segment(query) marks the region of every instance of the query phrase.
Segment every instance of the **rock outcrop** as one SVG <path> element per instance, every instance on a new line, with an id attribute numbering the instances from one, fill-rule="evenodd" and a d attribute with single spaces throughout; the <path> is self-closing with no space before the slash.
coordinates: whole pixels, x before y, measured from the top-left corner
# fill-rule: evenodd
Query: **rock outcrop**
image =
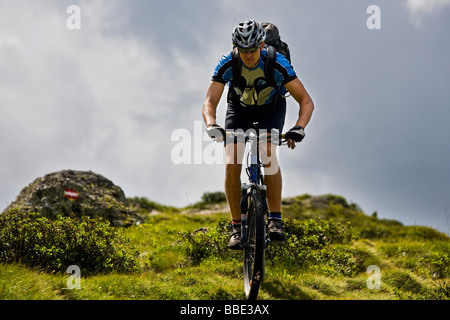
<path id="1" fill-rule="evenodd" d="M 39 212 L 44 216 L 51 219 L 55 219 L 59 215 L 77 217 L 88 216 L 94 218 L 101 217 L 106 220 L 110 221 L 113 226 L 129 226 L 143 221 L 128 205 L 128 201 L 122 189 L 109 180 L 102 176 L 91 171 L 85 171 L 63 170 L 40 177 L 24 188 L 13 202 L 4 211 L 16 208 L 21 211 L 26 212 Z"/>

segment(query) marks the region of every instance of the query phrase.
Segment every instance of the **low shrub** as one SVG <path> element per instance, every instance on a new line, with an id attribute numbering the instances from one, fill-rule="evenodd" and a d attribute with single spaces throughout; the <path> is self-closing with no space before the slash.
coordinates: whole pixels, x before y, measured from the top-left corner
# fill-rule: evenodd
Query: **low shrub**
<path id="1" fill-rule="evenodd" d="M 225 202 L 227 200 L 226 197 L 225 193 L 221 192 L 207 192 L 202 195 L 201 200 L 204 203 L 209 204 L 213 204 Z"/>
<path id="2" fill-rule="evenodd" d="M 200 263 L 202 260 L 214 255 L 214 256 L 222 258 L 231 257 L 232 253 L 227 246 L 231 232 L 231 223 L 229 219 L 221 218 L 214 228 L 202 228 L 192 232 L 185 232 L 181 234 L 185 244 L 184 249 L 189 262 L 195 265 Z"/>
<path id="3" fill-rule="evenodd" d="M 351 275 L 357 272 L 358 268 L 355 264 L 351 250 L 342 245 L 351 243 L 357 236 L 348 225 L 344 225 L 330 220 L 309 220 L 301 221 L 293 218 L 285 219 L 286 240 L 284 246 L 269 246 L 266 251 L 266 260 L 272 262 L 273 265 L 280 264 L 287 267 L 291 266 L 295 268 L 302 267 L 309 267 L 325 274 L 340 274 Z M 198 264 L 202 261 L 212 256 L 219 259 L 242 259 L 241 253 L 229 250 L 228 243 L 231 232 L 231 223 L 226 219 L 220 219 L 215 228 L 208 229 L 204 228 L 191 232 L 186 232 L 181 234 L 184 241 L 185 253 L 189 261 L 193 264 Z"/>
<path id="4" fill-rule="evenodd" d="M 285 244 L 282 246 L 270 246 L 266 252 L 266 259 L 272 262 L 272 264 L 282 264 L 286 267 L 301 268 L 311 268 L 318 272 L 330 275 L 338 274 L 351 275 L 357 273 L 358 268 L 353 258 L 352 251 L 344 244 L 350 244 L 359 236 L 351 229 L 350 224 L 343 224 L 330 220 L 307 220 L 301 221 L 293 218 L 285 219 L 284 225 L 286 234 Z"/>
<path id="5" fill-rule="evenodd" d="M 149 213 L 153 211 L 166 212 L 176 212 L 180 211 L 177 208 L 163 205 L 156 202 L 152 201 L 145 197 L 134 197 L 130 198 L 127 198 L 128 203 L 129 207 L 136 211 L 137 213 L 142 215 L 144 216 Z"/>
<path id="6" fill-rule="evenodd" d="M 65 271 L 69 265 L 78 265 L 84 274 L 92 274 L 115 271 L 120 272 L 130 272 L 138 269 L 138 265 L 136 260 L 137 254 L 125 240 L 121 233 L 121 229 L 110 226 L 109 222 L 103 220 L 84 217 L 82 219 L 58 216 L 56 220 L 51 220 L 42 216 L 38 213 L 24 213 L 13 209 L 0 215 L 0 262 L 19 262 L 25 265 L 38 268 L 52 272 Z"/>

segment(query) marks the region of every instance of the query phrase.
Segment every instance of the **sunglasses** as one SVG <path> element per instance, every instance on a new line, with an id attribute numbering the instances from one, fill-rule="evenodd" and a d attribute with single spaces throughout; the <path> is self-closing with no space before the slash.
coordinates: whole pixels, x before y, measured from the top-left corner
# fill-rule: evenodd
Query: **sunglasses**
<path id="1" fill-rule="evenodd" d="M 255 53 L 257 50 L 258 52 L 259 46 L 254 46 L 256 47 L 249 48 L 243 49 L 245 48 L 238 48 L 238 50 L 239 52 L 244 54 L 249 53 Z"/>

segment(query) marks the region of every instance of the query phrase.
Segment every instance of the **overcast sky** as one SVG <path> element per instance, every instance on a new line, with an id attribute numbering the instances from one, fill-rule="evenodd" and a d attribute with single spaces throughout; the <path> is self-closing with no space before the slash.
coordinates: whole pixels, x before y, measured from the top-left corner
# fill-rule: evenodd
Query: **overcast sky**
<path id="1" fill-rule="evenodd" d="M 214 68 L 219 58 L 231 49 L 231 33 L 236 23 L 249 18 L 276 23 L 280 30 L 282 39 L 289 44 L 294 68 L 315 102 L 316 108 L 305 139 L 294 151 L 282 148 L 279 153 L 284 179 L 283 197 L 331 193 L 341 195 L 358 204 L 368 215 L 377 210 L 379 218 L 396 219 L 406 224 L 430 226 L 448 234 L 450 230 L 450 113 L 448 93 L 450 86 L 450 0 L 339 0 L 302 1 L 190 0 L 145 1 L 141 0 L 70 1 L 0 0 L 0 210 L 4 209 L 24 187 L 36 178 L 62 169 L 89 170 L 102 174 L 123 189 L 127 196 L 143 196 L 166 205 L 183 206 L 197 202 L 204 192 L 223 190 L 224 168 L 223 164 L 209 164 L 200 156 L 200 164 L 175 164 L 171 152 L 182 140 L 172 141 L 174 133 L 189 133 L 192 139 L 192 163 L 195 151 L 211 147 L 208 141 L 202 141 L 203 127 L 199 130 L 202 103 Z M 380 29 L 368 29 L 367 21 L 373 14 L 366 11 L 371 4 L 380 7 Z M 299 107 L 290 97 L 285 130 L 294 125 Z M 80 29 L 70 29 L 74 22 L 70 5 L 80 7 Z M 217 110 L 219 123 L 224 124 L 225 95 Z"/>

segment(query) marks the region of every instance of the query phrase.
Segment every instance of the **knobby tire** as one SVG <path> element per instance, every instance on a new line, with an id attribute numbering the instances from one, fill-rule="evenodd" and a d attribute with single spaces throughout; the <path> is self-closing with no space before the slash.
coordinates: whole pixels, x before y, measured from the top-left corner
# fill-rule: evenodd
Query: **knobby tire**
<path id="1" fill-rule="evenodd" d="M 265 243 L 266 227 L 264 198 L 255 189 L 249 199 L 250 202 L 249 211 L 247 215 L 247 237 L 248 241 L 247 245 L 244 249 L 243 266 L 244 264 L 244 291 L 248 300 L 256 300 L 261 282 L 264 280 L 265 260 Z"/>

